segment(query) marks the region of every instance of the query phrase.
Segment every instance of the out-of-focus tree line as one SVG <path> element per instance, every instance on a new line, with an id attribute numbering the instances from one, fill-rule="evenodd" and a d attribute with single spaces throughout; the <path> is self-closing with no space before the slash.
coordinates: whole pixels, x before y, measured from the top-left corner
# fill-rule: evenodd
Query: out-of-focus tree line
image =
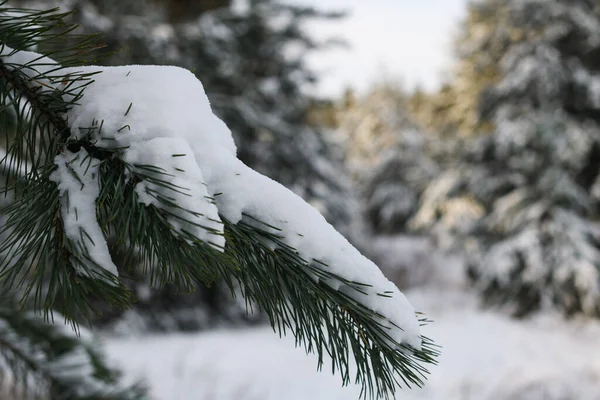
<path id="1" fill-rule="evenodd" d="M 364 216 L 373 231 L 381 233 L 422 233 L 430 235 L 438 246 L 463 252 L 467 260 L 467 275 L 486 303 L 506 305 L 514 315 L 522 316 L 543 308 L 556 308 L 568 315 L 579 313 L 600 316 L 600 232 L 598 222 L 600 196 L 600 4 L 590 0 L 483 0 L 471 2 L 455 44 L 454 76 L 435 93 L 375 87 L 371 93 L 351 101 L 340 100 L 334 111 L 337 126 L 349 141 L 347 161 L 353 170 L 370 172 L 355 175 L 360 189 Z M 369 168 L 356 167 L 357 162 Z"/>
<path id="2" fill-rule="evenodd" d="M 288 186 L 318 208 L 332 224 L 369 253 L 369 238 L 375 235 L 414 234 L 430 236 L 436 245 L 448 251 L 461 251 L 467 259 L 465 273 L 487 303 L 505 305 L 518 317 L 549 306 L 570 314 L 600 315 L 600 174 L 600 7 L 595 0 L 481 0 L 471 2 L 455 42 L 454 74 L 438 91 L 408 90 L 391 82 L 381 82 L 361 96 L 349 90 L 342 98 L 324 102 L 309 95 L 317 78 L 305 63 L 307 53 L 320 50 L 325 57 L 328 44 L 308 34 L 305 23 L 321 18 L 335 23 L 342 15 L 271 0 L 228 1 L 152 0 L 14 0 L 13 4 L 41 8 L 53 5 L 76 11 L 72 17 L 86 33 L 100 32 L 109 50 L 121 50 L 103 62 L 114 64 L 171 64 L 191 69 L 201 80 L 216 112 L 234 132 L 240 158 L 250 166 Z M 135 272 L 123 272 L 140 301 L 133 310 L 106 310 L 96 323 L 116 330 L 141 331 L 202 329 L 217 325 L 259 321 L 261 316 L 246 316 L 245 308 L 219 287 L 198 287 L 194 294 L 182 295 L 167 287 L 154 292 Z"/>

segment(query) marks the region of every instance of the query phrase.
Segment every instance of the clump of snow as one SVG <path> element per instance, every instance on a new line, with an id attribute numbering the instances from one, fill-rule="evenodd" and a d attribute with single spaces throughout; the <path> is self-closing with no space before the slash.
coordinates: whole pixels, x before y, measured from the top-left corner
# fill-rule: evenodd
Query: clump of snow
<path id="1" fill-rule="evenodd" d="M 135 167 L 134 171 L 140 176 L 147 176 L 154 179 L 145 179 L 137 183 L 135 189 L 140 202 L 166 210 L 170 213 L 169 222 L 178 233 L 188 232 L 195 238 L 215 244 L 220 248 L 224 246 L 223 226 L 218 215 L 218 211 L 204 184 L 203 174 L 196 161 L 194 154 L 185 140 L 174 138 L 155 138 L 135 144 L 124 151 L 123 159 Z"/>
<path id="2" fill-rule="evenodd" d="M 123 67 L 81 67 L 61 70 L 61 74 L 81 74 L 102 72 L 86 88 L 83 99 L 66 113 L 66 119 L 71 129 L 71 139 L 88 140 L 96 147 L 119 150 L 121 159 L 130 164 L 136 179 L 136 192 L 141 203 L 164 210 L 174 233 L 225 248 L 222 217 L 235 224 L 243 220 L 282 228 L 277 233 L 285 244 L 296 249 L 302 259 L 348 281 L 371 285 L 358 289 L 329 278 L 325 283 L 349 296 L 386 319 L 379 323 L 388 329 L 387 333 L 395 345 L 407 344 L 418 349 L 422 343 L 414 310 L 404 295 L 382 273 L 375 264 L 366 258 L 329 224 L 318 211 L 285 187 L 246 166 L 236 156 L 236 148 L 230 131 L 224 123 L 213 114 L 202 85 L 191 72 L 181 68 L 156 66 L 127 66 Z M 86 255 L 80 273 L 88 274 L 100 268 L 116 276 L 118 271 L 110 258 L 107 245 L 96 216 L 96 200 L 99 194 L 98 163 L 83 149 L 76 153 L 65 150 L 54 159 L 57 169 L 50 178 L 57 184 L 62 197 L 61 211 L 66 236 Z M 42 60 L 40 71 L 32 69 L 32 79 L 56 66 L 54 61 L 30 52 L 16 52 L 5 46 L 0 54 L 5 63 L 28 64 Z M 45 85 L 52 86 L 55 82 L 48 81 Z"/>
<path id="3" fill-rule="evenodd" d="M 213 114 L 202 85 L 190 71 L 175 67 L 147 66 L 127 66 L 123 67 L 89 67 L 73 69 L 73 72 L 101 72 L 86 89 L 82 100 L 66 114 L 73 138 L 86 138 L 100 148 L 122 149 L 122 159 L 131 162 L 137 169 L 149 166 L 167 173 L 180 190 L 171 192 L 168 204 L 183 209 L 189 225 L 180 227 L 182 214 L 168 217 L 178 231 L 193 225 L 198 239 L 224 246 L 221 217 L 235 224 L 241 221 L 249 223 L 263 222 L 262 230 L 272 226 L 282 229 L 276 232 L 285 244 L 295 248 L 303 259 L 317 267 L 350 281 L 372 285 L 361 288 L 366 294 L 336 280 L 324 282 L 333 288 L 341 290 L 363 305 L 386 318 L 381 325 L 387 326 L 389 335 L 394 342 L 420 348 L 421 342 L 418 323 L 414 310 L 404 295 L 384 276 L 376 265 L 366 258 L 329 224 L 318 211 L 285 187 L 253 170 L 237 159 L 235 146 L 230 131 L 224 123 Z M 158 197 L 170 195 L 141 176 L 142 180 L 136 188 L 140 202 L 158 207 Z"/>
<path id="4" fill-rule="evenodd" d="M 99 174 L 98 169 L 100 162 L 89 155 L 86 150 L 82 148 L 78 152 L 74 153 L 67 150 L 55 157 L 54 162 L 57 168 L 50 176 L 51 180 L 57 184 L 61 197 L 61 213 L 65 235 L 78 249 L 85 257 L 78 260 L 84 265 L 76 263 L 74 265 L 80 275 L 95 277 L 103 277 L 102 271 L 98 271 L 98 267 L 116 277 L 118 275 L 117 268 L 112 261 L 105 238 L 98 223 L 96 212 L 96 201 L 100 193 Z"/>
<path id="5" fill-rule="evenodd" d="M 222 223 L 212 197 L 216 192 L 211 191 L 207 181 L 213 169 L 220 166 L 211 164 L 202 158 L 203 154 L 195 150 L 200 147 L 208 151 L 224 152 L 235 159 L 235 145 L 228 129 L 212 112 L 202 86 L 190 71 L 175 67 L 143 66 L 78 68 L 77 71 L 93 72 L 102 71 L 86 89 L 80 106 L 73 107 L 67 115 L 73 138 L 88 138 L 101 148 L 124 148 L 122 159 L 133 165 L 138 177 L 146 175 L 149 179 L 142 179 L 136 188 L 139 201 L 147 205 L 152 205 L 169 211 L 168 221 L 177 233 L 188 232 L 195 238 L 222 248 L 225 242 Z"/>

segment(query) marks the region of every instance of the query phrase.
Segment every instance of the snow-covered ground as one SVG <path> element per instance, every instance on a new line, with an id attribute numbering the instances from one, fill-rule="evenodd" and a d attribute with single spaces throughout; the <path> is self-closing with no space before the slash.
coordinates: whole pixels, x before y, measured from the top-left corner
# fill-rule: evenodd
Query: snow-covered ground
<path id="1" fill-rule="evenodd" d="M 540 315 L 528 320 L 514 320 L 499 312 L 479 309 L 473 294 L 456 290 L 442 291 L 429 289 L 411 292 L 408 296 L 418 309 L 425 309 L 435 322 L 426 328 L 424 333 L 434 338 L 443 348 L 439 366 L 433 369 L 430 379 L 423 390 L 404 393 L 399 398 L 415 399 L 474 400 L 502 399 L 511 400 L 585 400 L 600 399 L 600 323 L 588 320 L 573 320 L 568 322 L 558 315 Z"/>
<path id="2" fill-rule="evenodd" d="M 544 314 L 528 320 L 514 320 L 499 312 L 480 309 L 474 295 L 452 278 L 444 285 L 436 278 L 428 285 L 405 292 L 417 310 L 425 311 L 436 322 L 424 328 L 424 332 L 443 347 L 439 366 L 434 367 L 424 389 L 401 390 L 396 398 L 414 400 L 600 400 L 600 323 L 587 320 L 566 321 L 559 316 Z M 132 339 L 107 339 L 107 350 L 110 358 L 123 368 L 128 379 L 145 379 L 155 400 L 339 400 L 358 399 L 360 390 L 357 386 L 341 388 L 341 380 L 325 368 L 322 372 L 316 371 L 316 356 L 305 356 L 303 349 L 296 349 L 291 338 L 280 339 L 268 327 L 187 335 L 180 334 Z M 434 273 L 438 278 L 457 266 L 446 259 L 437 265 L 447 270 Z M 405 242 L 398 250 L 407 248 Z"/>
<path id="3" fill-rule="evenodd" d="M 495 399 L 518 400 L 585 400 L 600 399 L 600 324 L 581 321 L 565 322 L 558 317 L 545 316 L 527 321 L 515 321 L 499 313 L 479 310 L 469 294 L 424 290 L 410 292 L 409 297 L 419 309 L 427 309 L 436 322 L 425 329 L 444 348 L 439 367 L 434 368 L 424 389 L 402 390 L 396 398 L 402 399 L 455 400 L 480 400 Z M 316 358 L 306 356 L 302 349 L 295 349 L 291 338 L 280 339 L 269 328 L 223 331 L 192 335 L 179 335 L 108 341 L 108 355 L 122 366 L 130 378 L 146 379 L 154 399 L 165 400 L 342 400 L 358 398 L 359 387 L 340 388 L 340 380 L 328 371 L 316 372 Z"/>

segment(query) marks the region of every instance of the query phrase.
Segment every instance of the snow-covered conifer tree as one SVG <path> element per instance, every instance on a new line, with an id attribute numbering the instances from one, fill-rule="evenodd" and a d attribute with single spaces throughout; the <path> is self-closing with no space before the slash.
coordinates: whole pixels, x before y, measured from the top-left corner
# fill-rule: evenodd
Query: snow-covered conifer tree
<path id="1" fill-rule="evenodd" d="M 469 38 L 470 49 L 474 54 L 491 47 L 500 55 L 496 82 L 481 94 L 478 113 L 482 119 L 490 121 L 494 128 L 490 135 L 471 141 L 463 153 L 463 163 L 432 183 L 423 196 L 421 209 L 414 220 L 423 227 L 438 225 L 444 220 L 458 220 L 448 204 L 455 199 L 468 197 L 482 218 L 471 218 L 457 241 L 465 243 L 469 262 L 469 273 L 489 303 L 512 304 L 515 315 L 522 315 L 546 306 L 556 307 L 566 314 L 583 313 L 594 316 L 600 316 L 600 231 L 598 226 L 600 149 L 600 11 L 597 2 L 584 0 L 562 1 L 529 0 L 501 1 L 489 0 L 472 4 L 471 13 L 494 10 L 495 20 L 483 33 Z"/>
<path id="2" fill-rule="evenodd" d="M 375 86 L 366 96 L 349 101 L 347 105 L 338 111 L 338 123 L 337 134 L 343 142 L 346 150 L 346 162 L 356 184 L 359 188 L 366 226 L 376 233 L 393 233 L 405 231 L 408 220 L 416 211 L 420 196 L 426 185 L 438 173 L 436 164 L 427 154 L 428 138 L 412 120 L 406 111 L 407 98 L 402 89 L 386 83 Z"/>

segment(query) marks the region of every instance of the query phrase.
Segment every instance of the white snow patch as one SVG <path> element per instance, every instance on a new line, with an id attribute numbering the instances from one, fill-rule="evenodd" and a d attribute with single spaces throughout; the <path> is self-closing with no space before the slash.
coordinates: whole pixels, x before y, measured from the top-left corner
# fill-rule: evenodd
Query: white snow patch
<path id="1" fill-rule="evenodd" d="M 432 374 L 424 389 L 401 394 L 400 398 L 410 399 L 479 400 L 560 400 L 564 399 L 597 400 L 600 389 L 600 322 L 591 320 L 565 320 L 561 315 L 541 314 L 528 320 L 516 320 L 498 312 L 480 310 L 475 294 L 435 288 L 427 288 L 409 293 L 418 309 L 427 309 L 428 315 L 435 322 L 423 328 L 425 335 L 436 338 L 436 342 L 443 347 L 439 367 L 432 369 Z"/>
<path id="2" fill-rule="evenodd" d="M 147 205 L 151 204 L 157 208 L 167 210 L 171 216 L 168 221 L 178 233 L 188 232 L 195 238 L 208 242 L 213 242 L 222 248 L 224 244 L 224 238 L 219 236 L 224 231 L 216 206 L 212 203 L 212 199 L 204 183 L 203 175 L 192 151 L 185 140 L 177 138 L 156 138 L 133 145 L 124 152 L 123 160 L 135 166 L 135 172 L 149 176 L 160 181 L 156 182 L 145 179 L 136 184 L 135 190 L 141 203 Z M 146 167 L 160 166 L 159 171 Z"/>
<path id="3" fill-rule="evenodd" d="M 73 107 L 67 114 L 73 138 L 91 137 L 98 147 L 111 148 L 124 148 L 122 159 L 134 165 L 138 174 L 149 174 L 152 178 L 168 181 L 169 187 L 144 179 L 136 188 L 140 202 L 168 210 L 171 214 L 167 219 L 176 232 L 188 231 L 196 238 L 208 243 L 213 243 L 219 248 L 224 247 L 223 226 L 211 196 L 215 194 L 207 183 L 213 168 L 219 167 L 202 159 L 202 154 L 194 151 L 199 147 L 208 152 L 224 153 L 235 159 L 236 150 L 230 131 L 212 112 L 202 86 L 192 73 L 182 68 L 153 66 L 128 66 L 124 67 L 89 67 L 73 69 L 73 71 L 103 72 L 95 76 L 95 81 L 86 88 L 80 106 Z M 149 172 L 148 166 L 158 167 L 160 172 Z"/>
<path id="4" fill-rule="evenodd" d="M 316 370 L 316 357 L 307 356 L 303 349 L 295 348 L 292 338 L 281 340 L 268 327 L 233 331 L 219 331 L 201 334 L 172 334 L 164 337 L 154 336 L 132 339 L 115 339 L 107 341 L 105 348 L 108 358 L 123 370 L 127 382 L 144 381 L 149 385 L 151 400 L 296 400 L 317 399 L 338 400 L 357 399 L 360 391 L 358 387 L 346 388 L 341 387 L 340 378 L 332 375 L 326 366 L 321 372 Z"/>
<path id="5" fill-rule="evenodd" d="M 66 150 L 55 157 L 54 162 L 57 168 L 50 176 L 50 180 L 56 183 L 61 197 L 61 214 L 66 237 L 77 246 L 85 258 L 79 260 L 85 264 L 73 263 L 79 274 L 96 278 L 106 276 L 97 268 L 99 267 L 114 276 L 118 276 L 117 268 L 112 261 L 106 241 L 97 220 L 96 209 L 96 201 L 100 193 L 99 173 L 98 169 L 100 162 L 89 155 L 86 150 L 82 148 L 76 154 Z"/>

